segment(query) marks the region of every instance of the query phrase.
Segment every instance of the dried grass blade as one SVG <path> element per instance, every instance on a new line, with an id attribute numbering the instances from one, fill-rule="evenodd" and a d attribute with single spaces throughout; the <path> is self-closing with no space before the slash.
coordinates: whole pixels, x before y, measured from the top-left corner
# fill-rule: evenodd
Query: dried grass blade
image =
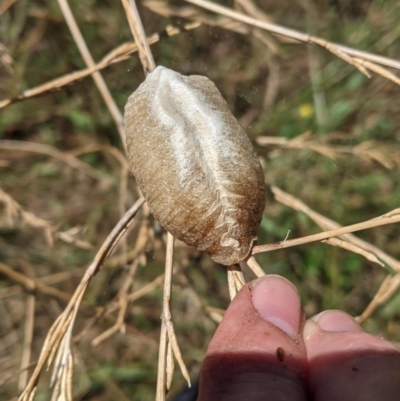
<path id="1" fill-rule="evenodd" d="M 166 370 L 166 376 L 167 374 L 166 383 L 166 390 L 168 391 L 170 390 L 174 374 L 174 357 L 172 348 L 171 343 L 172 342 L 168 341 L 167 349 Z"/>
<path id="2" fill-rule="evenodd" d="M 399 289 L 400 285 L 400 274 L 398 273 L 394 275 L 389 275 L 385 278 L 376 294 L 360 316 L 355 319 L 360 323 L 361 323 L 367 320 L 378 307 L 384 303 Z"/>
<path id="3" fill-rule="evenodd" d="M 265 276 L 266 273 L 264 271 L 253 256 L 251 256 L 251 257 L 247 259 L 246 263 L 249 268 L 250 268 L 257 278 L 259 278 Z"/>
<path id="4" fill-rule="evenodd" d="M 19 401 L 23 401 L 30 400 L 38 382 L 40 374 L 47 359 L 50 357 L 50 361 L 54 357 L 55 347 L 62 339 L 63 335 L 68 328 L 68 324 L 73 321 L 85 291 L 91 280 L 101 267 L 104 261 L 118 241 L 122 233 L 126 231 L 138 211 L 144 202 L 144 198 L 140 198 L 126 213 L 122 219 L 117 224 L 108 236 L 100 248 L 93 261 L 86 271 L 84 276 L 81 281 L 66 308 L 53 325 L 47 335 L 36 367 L 25 389 L 19 398 Z"/>
<path id="5" fill-rule="evenodd" d="M 386 266 L 372 253 L 366 251 L 357 246 L 345 241 L 335 238 L 330 238 L 323 241 L 322 242 L 326 243 L 333 246 L 336 246 L 349 251 L 360 255 L 364 257 L 368 260 L 374 263 L 378 264 L 382 267 Z"/>
<path id="6" fill-rule="evenodd" d="M 339 224 L 316 212 L 310 208 L 299 199 L 272 185 L 271 189 L 277 201 L 290 207 L 296 210 L 301 211 L 309 217 L 324 230 L 335 229 L 342 227 Z M 381 250 L 381 249 L 367 242 L 362 240 L 351 234 L 344 234 L 341 238 L 349 242 L 358 246 L 368 252 L 374 253 L 378 258 L 388 264 L 391 268 L 397 272 L 400 272 L 400 262 Z M 397 215 L 397 208 L 393 212 Z"/>
<path id="7" fill-rule="evenodd" d="M 241 13 L 236 12 L 228 8 L 206 0 L 184 0 L 187 2 L 217 13 L 245 23 L 271 32 L 275 34 L 290 38 L 305 43 L 309 42 L 310 35 L 288 28 L 276 24 L 272 24 L 249 17 Z M 315 39 L 319 39 L 334 46 L 342 52 L 347 55 L 376 63 L 400 70 L 400 61 L 351 48 L 347 46 L 327 42 L 322 39 L 313 37 Z"/>
<path id="8" fill-rule="evenodd" d="M 82 57 L 89 68 L 93 68 L 96 65 L 86 44 L 77 24 L 70 8 L 67 0 L 57 0 L 71 33 Z M 92 75 L 96 85 L 113 118 L 120 136 L 123 147 L 125 148 L 125 132 L 122 115 L 115 102 L 100 72 L 95 70 Z"/>
<path id="9" fill-rule="evenodd" d="M 323 232 L 316 234 L 289 240 L 287 240 L 271 244 L 257 246 L 253 248 L 252 254 L 271 251 L 279 249 L 283 249 L 291 247 L 305 244 L 325 240 L 334 237 L 367 229 L 400 222 L 400 214 L 397 213 L 389 217 L 381 216 L 379 218 L 375 218 L 359 223 Z"/>

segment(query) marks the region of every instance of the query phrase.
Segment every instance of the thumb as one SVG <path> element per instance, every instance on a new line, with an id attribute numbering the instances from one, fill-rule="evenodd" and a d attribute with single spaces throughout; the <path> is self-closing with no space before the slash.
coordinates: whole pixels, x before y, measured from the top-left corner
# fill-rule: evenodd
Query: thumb
<path id="1" fill-rule="evenodd" d="M 280 276 L 269 275 L 249 283 L 242 288 L 230 305 L 208 348 L 202 368 L 198 401 L 212 401 L 216 400 L 233 401 L 245 400 L 250 401 L 284 399 L 289 401 L 307 400 L 305 387 L 306 355 L 304 344 L 300 334 L 303 317 L 298 292 L 292 284 Z"/>

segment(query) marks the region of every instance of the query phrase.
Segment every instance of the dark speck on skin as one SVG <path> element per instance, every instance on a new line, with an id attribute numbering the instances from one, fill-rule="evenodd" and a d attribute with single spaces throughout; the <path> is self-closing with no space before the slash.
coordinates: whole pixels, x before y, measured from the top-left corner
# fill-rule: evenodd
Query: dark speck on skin
<path id="1" fill-rule="evenodd" d="M 278 360 L 282 362 L 284 359 L 284 352 L 283 348 L 279 347 L 278 347 L 276 351 L 276 353 Z"/>

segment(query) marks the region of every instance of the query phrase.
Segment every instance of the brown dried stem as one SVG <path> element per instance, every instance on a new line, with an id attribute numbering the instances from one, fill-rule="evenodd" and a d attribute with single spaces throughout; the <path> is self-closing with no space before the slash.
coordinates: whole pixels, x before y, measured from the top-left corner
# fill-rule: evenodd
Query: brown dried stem
<path id="1" fill-rule="evenodd" d="M 345 46 L 332 43 L 320 38 L 278 25 L 252 18 L 223 6 L 214 3 L 206 0 L 184 0 L 187 2 L 217 13 L 224 15 L 233 19 L 268 31 L 274 34 L 294 39 L 300 42 L 315 44 L 324 48 L 357 68 L 363 73 L 369 76 L 367 69 L 373 70 L 377 73 L 387 78 L 390 73 L 383 69 L 381 70 L 375 67 L 375 63 L 400 70 L 400 62 L 396 60 L 361 51 Z M 374 67 L 370 69 L 371 65 L 360 63 L 359 59 L 372 63 Z M 392 81 L 398 83 L 393 78 Z M 382 70 L 386 71 L 383 75 Z"/>
<path id="2" fill-rule="evenodd" d="M 309 217 L 324 230 L 330 230 L 342 228 L 339 224 L 316 212 L 303 203 L 302 201 L 295 197 L 274 186 L 271 188 L 277 201 L 290 207 L 296 210 L 304 212 Z M 375 255 L 394 270 L 400 273 L 400 262 L 381 250 L 381 249 L 363 240 L 362 240 L 351 234 L 345 234 L 340 237 L 350 243 L 355 245 L 364 250 Z"/>
<path id="3" fill-rule="evenodd" d="M 31 212 L 24 210 L 20 204 L 13 199 L 10 195 L 3 191 L 0 186 L 0 202 L 5 205 L 4 210 L 3 223 L 12 228 L 19 228 L 26 225 L 35 228 L 43 230 L 44 235 L 47 242 L 51 247 L 54 241 L 54 237 L 83 249 L 92 249 L 93 247 L 90 243 L 76 239 L 68 232 L 56 232 L 51 222 L 38 217 Z M 68 231 L 75 230 L 76 232 L 76 229 L 72 229 Z"/>
<path id="4" fill-rule="evenodd" d="M 21 360 L 20 364 L 21 370 L 19 377 L 18 386 L 18 392 L 21 393 L 26 386 L 28 378 L 28 370 L 23 368 L 29 365 L 31 356 L 31 351 L 33 336 L 34 329 L 35 311 L 36 298 L 35 294 L 31 293 L 27 294 L 26 305 L 26 312 L 24 324 L 25 324 L 24 332 L 24 336 L 22 348 L 22 353 Z"/>
<path id="5" fill-rule="evenodd" d="M 381 264 L 380 261 L 384 262 L 391 268 L 397 272 L 395 275 L 389 274 L 383 282 L 374 297 L 361 315 L 357 319 L 360 323 L 369 318 L 376 309 L 385 302 L 397 291 L 400 286 L 400 262 L 384 252 L 379 248 L 351 234 L 346 234 L 341 237 L 344 243 L 340 243 L 342 247 L 356 253 L 361 254 L 373 262 Z M 279 202 L 304 213 L 323 229 L 336 229 L 341 227 L 339 224 L 316 212 L 303 203 L 302 201 L 276 187 L 272 187 L 272 191 Z M 332 238 L 328 241 L 334 241 L 335 246 L 338 240 Z"/>
<path id="6" fill-rule="evenodd" d="M 122 0 L 122 2 L 128 21 L 131 31 L 138 48 L 139 57 L 145 73 L 146 75 L 150 72 L 154 70 L 156 66 L 146 37 L 141 19 L 138 12 L 135 0 Z"/>
<path id="7" fill-rule="evenodd" d="M 133 284 L 134 277 L 140 262 L 144 266 L 146 263 L 144 252 L 148 237 L 148 216 L 144 216 L 139 231 L 135 248 L 134 247 L 135 255 L 135 259 L 131 264 L 126 278 L 118 294 L 118 302 L 119 310 L 117 320 L 113 326 L 92 340 L 92 345 L 95 346 L 99 344 L 106 339 L 118 331 L 125 332 L 125 325 L 124 321 L 126 312 L 130 301 L 129 292 Z M 106 315 L 107 313 L 102 314 Z"/>
<path id="8" fill-rule="evenodd" d="M 10 267 L 0 262 L 0 273 L 6 276 L 13 281 L 19 284 L 26 292 L 31 293 L 39 293 L 56 298 L 65 302 L 67 302 L 71 299 L 71 295 L 56 289 L 40 282 L 36 279 L 29 278 L 23 274 L 16 271 Z"/>
<path id="9" fill-rule="evenodd" d="M 68 0 L 57 0 L 60 7 L 76 44 L 86 64 L 89 68 L 93 68 L 96 65 L 86 44 L 77 24 L 67 1 Z M 92 73 L 95 83 L 113 118 L 120 136 L 123 147 L 126 148 L 125 133 L 123 122 L 123 117 L 114 100 L 99 70 Z"/>
<path id="10" fill-rule="evenodd" d="M 133 43 L 124 43 L 111 51 L 97 64 L 90 68 L 70 73 L 33 88 L 24 91 L 18 96 L 0 101 L 0 109 L 17 102 L 22 101 L 54 91 L 91 75 L 95 72 L 105 68 L 113 64 L 127 60 L 131 54 L 137 52 L 137 46 Z M 164 32 L 161 34 L 156 33 L 150 36 L 147 40 L 149 44 L 154 44 L 161 40 L 162 35 L 170 36 L 174 36 L 186 31 L 194 29 L 202 25 L 196 22 L 196 23 L 185 24 L 182 29 L 177 27 L 167 26 Z"/>
<path id="11" fill-rule="evenodd" d="M 35 369 L 26 388 L 19 398 L 20 401 L 26 401 L 31 400 L 36 388 L 40 374 L 47 360 L 50 365 L 66 334 L 70 340 L 74 320 L 83 296 L 91 280 L 101 268 L 105 260 L 113 250 L 120 239 L 129 227 L 138 211 L 145 201 L 141 197 L 126 213 L 124 217 L 120 220 L 108 236 L 97 253 L 93 261 L 87 269 L 78 287 L 73 295 L 64 311 L 52 326 L 46 338 L 42 351 Z M 65 372 L 61 374 L 66 385 L 71 374 L 72 365 L 68 361 L 68 368 Z M 70 341 L 64 342 L 65 355 L 69 357 L 68 349 Z M 60 377 L 56 372 L 54 377 Z"/>
<path id="12" fill-rule="evenodd" d="M 245 284 L 245 280 L 239 264 L 233 264 L 235 265 L 228 266 L 227 270 L 228 286 L 229 293 L 231 301 L 232 301 L 240 290 Z"/>
<path id="13" fill-rule="evenodd" d="M 179 364 L 181 371 L 189 386 L 190 386 L 190 378 L 186 367 L 183 361 L 182 356 L 177 341 L 172 321 L 170 309 L 170 303 L 172 283 L 173 267 L 173 257 L 174 237 L 168 231 L 167 238 L 167 248 L 165 268 L 165 274 L 163 298 L 163 309 L 161 319 L 162 322 L 161 327 L 159 354 L 156 396 L 156 401 L 165 401 L 166 392 L 170 389 L 168 385 L 171 383 L 173 372 L 173 365 L 171 361 L 171 353 L 173 353 Z"/>
<path id="14" fill-rule="evenodd" d="M 263 146 L 278 146 L 282 148 L 293 149 L 305 149 L 313 151 L 331 159 L 336 159 L 346 154 L 353 155 L 367 161 L 374 161 L 380 164 L 387 169 L 392 169 L 397 163 L 400 167 L 400 160 L 393 151 L 392 152 L 385 148 L 379 149 L 379 144 L 375 141 L 366 141 L 354 146 L 336 146 L 324 143 L 319 143 L 313 136 L 311 131 L 306 131 L 306 132 L 291 139 L 278 137 L 260 136 L 255 139 L 258 145 Z M 329 140 L 329 135 L 327 137 Z"/>
<path id="15" fill-rule="evenodd" d="M 2 203 L 4 206 L 3 210 L 2 223 L 7 226 L 11 228 L 22 227 L 26 225 L 38 229 L 43 230 L 44 235 L 47 242 L 50 246 L 53 244 L 53 234 L 52 236 L 53 229 L 49 221 L 42 219 L 38 217 L 34 214 L 30 212 L 24 210 L 20 204 L 13 199 L 10 195 L 3 191 L 0 186 L 0 204 Z"/>
<path id="16" fill-rule="evenodd" d="M 384 215 L 359 223 L 343 227 L 333 230 L 323 232 L 316 234 L 290 240 L 286 240 L 271 244 L 260 245 L 253 248 L 252 253 L 253 254 L 264 252 L 269 252 L 274 250 L 283 249 L 304 244 L 326 240 L 326 239 L 339 236 L 350 233 L 367 229 L 400 222 L 400 208 L 391 211 Z"/>
<path id="17" fill-rule="evenodd" d="M 385 303 L 400 287 L 400 273 L 393 275 L 389 275 L 385 278 L 377 292 L 374 297 L 368 305 L 360 316 L 356 317 L 356 320 L 361 323 L 368 319 L 378 307 Z"/>
<path id="18" fill-rule="evenodd" d="M 70 153 L 60 151 L 53 147 L 46 145 L 34 142 L 21 141 L 15 140 L 0 140 L 0 149 L 6 150 L 28 152 L 43 154 L 52 157 L 61 161 L 65 163 L 71 167 L 79 170 L 83 172 L 90 177 L 100 181 L 104 181 L 104 177 L 95 169 L 88 164 L 80 160 L 76 157 Z"/>
<path id="19" fill-rule="evenodd" d="M 381 266 L 382 267 L 384 267 L 384 265 L 373 253 L 369 252 L 366 251 L 357 246 L 350 243 L 346 241 L 341 240 L 337 238 L 331 238 L 321 241 L 328 244 L 332 246 L 340 247 L 341 248 L 360 255 L 362 256 L 369 261 L 373 263 L 375 263 Z"/>
<path id="20" fill-rule="evenodd" d="M 249 257 L 245 263 L 252 271 L 255 275 L 255 276 L 259 278 L 264 276 L 265 274 L 264 270 L 261 267 L 257 262 L 253 255 L 250 257 Z"/>

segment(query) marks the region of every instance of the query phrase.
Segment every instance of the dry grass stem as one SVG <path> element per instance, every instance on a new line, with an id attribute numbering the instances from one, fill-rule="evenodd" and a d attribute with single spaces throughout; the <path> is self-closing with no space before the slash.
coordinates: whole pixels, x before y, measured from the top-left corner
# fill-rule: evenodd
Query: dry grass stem
<path id="1" fill-rule="evenodd" d="M 84 61 L 89 68 L 93 68 L 96 65 L 86 44 L 77 24 L 67 1 L 68 0 L 57 0 L 71 33 Z M 100 72 L 95 70 L 92 74 L 95 83 L 113 118 L 120 136 L 123 147 L 125 148 L 125 131 L 123 123 L 123 117 L 114 100 Z"/>
<path id="2" fill-rule="evenodd" d="M 59 239 L 64 242 L 75 246 L 78 248 L 86 250 L 90 250 L 94 249 L 94 246 L 90 243 L 86 241 L 75 238 L 74 235 L 79 231 L 79 227 L 74 227 L 69 230 L 62 232 L 57 232 L 53 235 L 58 239 Z"/>
<path id="3" fill-rule="evenodd" d="M 26 292 L 31 293 L 29 292 L 40 293 L 58 299 L 62 301 L 67 302 L 70 300 L 71 296 L 70 294 L 61 291 L 42 283 L 36 279 L 29 278 L 23 274 L 18 272 L 6 265 L 0 262 L 0 273 L 4 275 L 13 281 L 19 284 Z"/>
<path id="4" fill-rule="evenodd" d="M 13 228 L 21 228 L 25 226 L 28 226 L 33 228 L 42 230 L 48 245 L 53 246 L 53 228 L 49 221 L 40 218 L 35 215 L 34 214 L 23 209 L 20 204 L 13 199 L 10 195 L 3 191 L 0 186 L 0 204 L 3 204 L 0 224 L 2 227 Z"/>
<path id="5" fill-rule="evenodd" d="M 158 0 L 148 0 L 142 4 L 156 14 L 168 17 L 174 16 L 191 20 L 197 23 L 212 26 L 218 26 L 231 31 L 245 35 L 249 35 L 251 33 L 251 29 L 247 25 L 237 21 L 234 21 L 230 18 L 222 17 L 214 18 L 203 12 L 197 8 L 189 6 L 181 7 L 175 7 L 167 3 L 162 2 Z"/>
<path id="6" fill-rule="evenodd" d="M 206 311 L 207 315 L 216 323 L 218 324 L 221 322 L 225 312 L 224 310 L 218 308 L 208 307 L 207 306 Z"/>
<path id="7" fill-rule="evenodd" d="M 171 371 L 172 364 L 167 362 L 168 349 L 170 346 L 180 367 L 182 374 L 190 387 L 190 377 L 182 357 L 176 337 L 172 321 L 170 309 L 170 303 L 172 283 L 173 267 L 173 257 L 174 237 L 168 231 L 167 238 L 167 247 L 165 269 L 165 273 L 163 299 L 163 307 L 161 319 L 161 329 L 159 355 L 157 383 L 156 398 L 157 401 L 165 400 L 166 393 L 168 390 L 167 382 L 172 380 L 173 371 Z"/>
<path id="8" fill-rule="evenodd" d="M 388 275 L 382 283 L 380 287 L 372 300 L 368 305 L 360 316 L 356 317 L 356 320 L 361 323 L 367 320 L 379 306 L 383 305 L 400 287 L 400 273 L 393 275 Z"/>
<path id="9" fill-rule="evenodd" d="M 324 230 L 331 230 L 340 228 L 341 226 L 337 223 L 314 211 L 306 205 L 300 200 L 278 188 L 274 186 L 271 188 L 277 201 L 290 207 L 296 210 L 301 211 L 309 217 Z M 346 234 L 340 237 L 352 244 L 353 244 L 366 251 L 372 253 L 377 256 L 380 260 L 384 262 L 394 270 L 400 273 L 400 262 L 381 250 L 381 249 L 365 241 L 358 238 L 351 234 Z"/>
<path id="10" fill-rule="evenodd" d="M 131 264 L 123 284 L 118 293 L 118 299 L 113 308 L 111 306 L 105 309 L 101 316 L 106 316 L 118 307 L 119 309 L 117 320 L 113 326 L 92 340 L 92 345 L 96 346 L 109 337 L 118 331 L 125 332 L 125 325 L 124 321 L 126 312 L 128 308 L 129 302 L 131 302 L 131 298 L 129 292 L 133 284 L 135 274 L 140 263 L 146 266 L 146 261 L 144 253 L 145 248 L 148 238 L 148 216 L 144 216 L 139 231 L 136 244 L 134 249 L 135 253 L 134 255 L 135 259 Z M 145 290 L 144 294 L 148 293 Z"/>
<path id="11" fill-rule="evenodd" d="M 368 229 L 381 226 L 400 222 L 400 209 L 394 209 L 394 210 L 384 215 L 363 222 L 316 234 L 290 240 L 286 240 L 271 244 L 255 246 L 252 251 L 252 255 L 263 252 L 268 252 L 279 249 L 283 249 L 291 247 L 324 240 L 334 237 L 350 233 Z"/>
<path id="12" fill-rule="evenodd" d="M 366 251 L 357 246 L 345 241 L 335 238 L 330 238 L 325 240 L 321 241 L 323 242 L 333 246 L 339 247 L 341 248 L 360 255 L 364 257 L 368 260 L 373 263 L 379 264 L 382 267 L 386 266 L 372 253 Z"/>
<path id="13" fill-rule="evenodd" d="M 161 331 L 159 345 L 159 353 L 157 375 L 156 401 L 165 401 L 166 395 L 167 373 L 166 374 L 167 364 L 168 340 L 167 336 L 168 336 L 167 332 L 166 323 L 162 317 L 161 326 Z"/>
<path id="14" fill-rule="evenodd" d="M 145 73 L 146 75 L 150 72 L 154 70 L 156 66 L 146 37 L 141 19 L 138 12 L 135 0 L 122 0 L 122 2 L 128 21 L 131 31 L 138 48 L 139 57 Z"/>
<path id="15" fill-rule="evenodd" d="M 43 230 L 46 241 L 50 247 L 54 242 L 54 238 L 57 238 L 69 244 L 71 244 L 82 249 L 93 249 L 93 247 L 90 243 L 74 238 L 74 236 L 77 232 L 77 227 L 73 228 L 65 232 L 57 232 L 53 226 L 49 221 L 39 218 L 31 212 L 24 210 L 20 204 L 13 199 L 10 195 L 6 193 L 0 188 L 0 204 L 2 203 L 4 207 L 0 222 L 0 226 L 11 228 L 21 228 L 25 226 L 30 226 L 30 227 Z"/>
<path id="16" fill-rule="evenodd" d="M 97 308 L 96 315 L 91 319 L 90 319 L 81 332 L 74 336 L 74 342 L 79 341 L 89 330 L 92 327 L 102 318 L 106 318 L 113 312 L 119 309 L 120 305 L 119 301 L 114 301 L 109 304 L 105 307 L 101 308 Z M 146 284 L 137 290 L 127 296 L 127 302 L 133 302 L 145 296 L 151 292 L 158 287 L 161 286 L 164 278 L 164 273 L 152 281 L 150 283 Z M 93 346 L 97 344 L 93 344 L 94 339 L 92 342 Z"/>
<path id="17" fill-rule="evenodd" d="M 33 88 L 24 91 L 18 96 L 0 101 L 0 109 L 17 102 L 27 100 L 56 90 L 92 75 L 95 72 L 105 68 L 113 64 L 127 60 L 130 56 L 132 54 L 138 51 L 136 44 L 132 43 L 124 43 L 111 51 L 97 64 L 92 67 L 82 70 L 70 73 Z M 197 22 L 185 24 L 182 28 L 167 26 L 165 30 L 161 33 L 156 33 L 150 36 L 147 40 L 149 44 L 153 44 L 159 42 L 164 35 L 168 36 L 168 37 L 177 35 L 183 32 L 194 29 L 200 26 L 201 24 Z"/>
<path id="18" fill-rule="evenodd" d="M 353 65 L 368 76 L 365 65 L 361 65 L 355 58 L 379 64 L 400 70 L 400 62 L 396 60 L 361 51 L 344 46 L 328 42 L 322 39 L 288 28 L 249 17 L 241 13 L 232 10 L 228 8 L 206 0 L 184 0 L 187 2 L 217 13 L 245 23 L 268 31 L 274 34 L 286 37 L 305 43 L 313 43 L 323 47 Z"/>
<path id="19" fill-rule="evenodd" d="M 104 181 L 104 177 L 95 169 L 88 164 L 80 160 L 72 154 L 66 152 L 62 152 L 55 148 L 50 146 L 34 142 L 23 141 L 13 140 L 0 140 L 0 149 L 14 151 L 18 151 L 42 154 L 49 156 L 55 159 L 59 160 L 73 168 L 77 169 L 90 177 L 100 181 Z"/>
<path id="20" fill-rule="evenodd" d="M 166 369 L 166 389 L 168 393 L 170 390 L 173 378 L 175 365 L 174 364 L 174 357 L 172 347 L 170 341 L 168 341 L 167 348 Z"/>
<path id="21" fill-rule="evenodd" d="M 400 166 L 400 159 L 394 150 L 385 148 L 375 141 L 366 141 L 354 146 L 336 146 L 328 144 L 320 144 L 311 131 L 308 131 L 291 139 L 265 136 L 260 136 L 255 139 L 258 145 L 263 146 L 269 146 L 273 145 L 289 149 L 305 149 L 313 151 L 331 159 L 335 160 L 347 154 L 355 156 L 370 162 L 374 161 L 380 164 L 385 168 L 390 169 L 394 168 L 396 164 Z M 329 139 L 328 135 L 325 140 Z"/>
<path id="22" fill-rule="evenodd" d="M 346 249 L 364 256 L 368 259 L 376 263 L 376 260 L 385 262 L 388 266 L 398 273 L 394 275 L 388 275 L 381 285 L 374 297 L 361 315 L 356 319 L 361 323 L 368 319 L 376 309 L 385 302 L 397 291 L 400 286 L 400 262 L 384 252 L 379 248 L 365 241 L 358 238 L 351 234 L 344 234 L 341 238 L 345 240 L 345 245 Z M 312 210 L 300 200 L 276 187 L 272 187 L 272 191 L 279 202 L 304 213 L 308 216 L 323 229 L 337 229 L 341 227 L 339 224 Z M 357 248 L 349 248 L 352 244 Z"/>
<path id="23" fill-rule="evenodd" d="M 36 298 L 35 294 L 27 294 L 26 305 L 26 309 L 24 335 L 22 350 L 21 362 L 20 363 L 21 369 L 18 382 L 18 393 L 21 393 L 26 386 L 28 378 L 28 370 L 23 368 L 29 365 L 31 356 L 31 351 L 33 336 L 34 329 L 35 311 Z"/>
<path id="24" fill-rule="evenodd" d="M 247 265 L 255 275 L 255 276 L 259 278 L 264 276 L 265 274 L 264 270 L 261 267 L 257 262 L 253 255 L 245 261 Z"/>
<path id="25" fill-rule="evenodd" d="M 231 270 L 229 266 L 227 270 L 227 275 L 228 289 L 231 302 L 235 297 L 237 294 L 237 289 L 236 287 L 234 275 L 232 270 Z"/>
<path id="26" fill-rule="evenodd" d="M 356 58 L 351 57 L 345 53 L 337 46 L 323 39 L 317 38 L 311 35 L 308 40 L 310 43 L 315 44 L 319 46 L 324 48 L 330 52 L 356 68 L 363 74 L 368 78 L 372 78 L 366 69 L 366 68 L 359 63 Z"/>
<path id="27" fill-rule="evenodd" d="M 168 342 L 168 335 L 167 322 L 171 317 L 169 308 L 169 304 L 172 284 L 173 256 L 174 238 L 168 231 L 167 238 L 167 247 L 165 263 L 165 276 L 164 281 L 163 304 L 163 308 L 161 318 L 161 326 L 160 341 L 158 363 L 157 385 L 156 394 L 156 401 L 164 401 L 165 399 L 167 388 L 167 366 Z"/>
<path id="28" fill-rule="evenodd" d="M 238 293 L 241 289 L 246 283 L 244 277 L 244 276 L 241 270 L 238 270 L 234 271 L 234 277 L 235 283 L 237 290 Z"/>
<path id="29" fill-rule="evenodd" d="M 130 288 L 133 283 L 134 276 L 137 270 L 137 268 L 140 260 L 136 259 L 131 265 L 128 273 L 122 287 L 119 292 L 119 310 L 118 314 L 117 319 L 113 326 L 92 340 L 92 345 L 96 346 L 117 332 L 125 333 L 125 321 L 124 323 L 125 316 L 129 303 L 128 299 L 128 295 Z"/>
<path id="30" fill-rule="evenodd" d="M 115 158 L 119 162 L 120 166 L 120 181 L 118 194 L 119 196 L 118 206 L 121 219 L 124 214 L 126 210 L 126 206 L 128 189 L 128 179 L 130 172 L 130 167 L 129 163 L 124 154 L 114 147 L 97 144 L 91 144 L 72 150 L 74 151 L 69 152 L 75 156 L 90 152 L 100 152 L 104 153 L 109 154 Z M 121 248 L 121 254 L 119 257 L 121 264 L 126 264 L 128 257 L 127 245 L 125 240 L 123 240 Z"/>
<path id="31" fill-rule="evenodd" d="M 47 360 L 50 365 L 65 335 L 70 340 L 73 327 L 73 323 L 83 296 L 91 280 L 103 265 L 104 261 L 112 251 L 121 237 L 129 227 L 138 211 L 145 201 L 141 197 L 127 212 L 124 217 L 120 220 L 108 236 L 97 253 L 93 261 L 87 269 L 84 276 L 64 311 L 52 326 L 46 338 L 37 364 L 28 384 L 18 400 L 23 401 L 27 401 L 32 399 L 41 372 Z M 68 378 L 72 373 L 71 371 L 72 367 L 68 361 L 70 353 L 68 349 L 70 342 L 69 340 L 67 345 L 64 346 L 65 354 L 64 362 L 68 362 L 65 373 L 61 372 L 61 376 L 63 377 L 64 383 L 68 382 Z M 55 370 L 54 378 L 58 376 L 57 370 Z"/>
<path id="32" fill-rule="evenodd" d="M 17 0 L 5 0 L 1 3 L 0 8 L 0 15 L 1 15 L 7 11 Z"/>
<path id="33" fill-rule="evenodd" d="M 241 270 L 240 265 L 236 264 L 234 265 L 228 266 L 227 270 L 228 288 L 231 301 L 232 301 L 240 290 L 245 284 L 245 280 L 243 274 Z"/>
<path id="34" fill-rule="evenodd" d="M 368 61 L 356 58 L 353 59 L 361 66 L 365 67 L 365 68 L 370 70 L 385 78 L 394 82 L 395 84 L 400 85 L 400 78 L 395 75 L 389 71 L 375 64 Z"/>

